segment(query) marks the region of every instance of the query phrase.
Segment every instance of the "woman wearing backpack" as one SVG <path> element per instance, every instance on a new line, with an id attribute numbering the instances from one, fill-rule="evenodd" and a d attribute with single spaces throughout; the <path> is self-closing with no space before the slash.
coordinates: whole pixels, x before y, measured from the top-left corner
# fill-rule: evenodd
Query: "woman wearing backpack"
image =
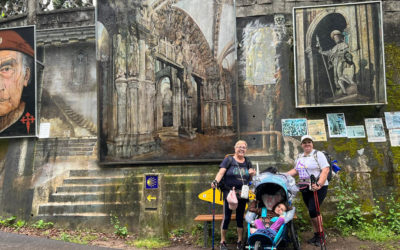
<path id="1" fill-rule="evenodd" d="M 318 151 L 313 148 L 313 138 L 309 135 L 304 135 L 301 139 L 301 146 L 303 149 L 303 153 L 299 155 L 295 162 L 295 167 L 286 173 L 294 177 L 294 176 L 299 175 L 299 188 L 302 194 L 303 200 L 308 209 L 314 234 L 312 238 L 306 242 L 320 247 L 322 241 L 321 235 L 323 235 L 322 222 L 322 216 L 318 215 L 319 209 L 318 203 L 321 206 L 326 196 L 328 189 L 328 182 L 327 178 L 329 171 L 329 164 L 325 156 L 322 152 Z M 314 198 L 314 192 L 317 191 L 318 201 L 317 205 Z M 316 181 L 315 183 L 311 183 L 311 176 L 315 177 Z"/>
<path id="2" fill-rule="evenodd" d="M 249 182 L 256 172 L 252 167 L 251 161 L 245 156 L 247 149 L 247 142 L 240 140 L 236 142 L 234 148 L 235 152 L 233 156 L 227 156 L 220 165 L 220 168 L 214 180 L 211 184 L 212 189 L 218 187 L 223 178 L 224 187 L 220 187 L 224 197 L 223 206 L 224 216 L 221 225 L 221 237 L 220 250 L 227 250 L 226 239 L 226 235 L 229 223 L 230 223 L 232 211 L 228 205 L 227 198 L 228 194 L 233 187 L 238 191 L 241 191 L 243 185 L 249 185 Z M 239 194 L 238 201 L 238 205 L 236 209 L 236 217 L 238 238 L 237 245 L 237 249 L 241 249 L 243 245 L 243 220 L 246 204 L 249 199 L 241 199 Z"/>

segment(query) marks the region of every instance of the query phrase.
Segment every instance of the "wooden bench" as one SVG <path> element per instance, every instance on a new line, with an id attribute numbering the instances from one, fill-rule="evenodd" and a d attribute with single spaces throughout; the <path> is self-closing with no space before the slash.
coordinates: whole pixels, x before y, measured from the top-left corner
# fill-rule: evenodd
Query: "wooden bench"
<path id="1" fill-rule="evenodd" d="M 194 221 L 200 222 L 204 222 L 204 247 L 206 247 L 207 249 L 208 235 L 208 224 L 213 221 L 212 220 L 213 215 L 211 214 L 203 214 L 195 217 Z M 215 214 L 215 221 L 221 222 L 223 218 L 223 214 Z M 236 220 L 236 214 L 232 214 L 231 216 L 231 220 Z"/>

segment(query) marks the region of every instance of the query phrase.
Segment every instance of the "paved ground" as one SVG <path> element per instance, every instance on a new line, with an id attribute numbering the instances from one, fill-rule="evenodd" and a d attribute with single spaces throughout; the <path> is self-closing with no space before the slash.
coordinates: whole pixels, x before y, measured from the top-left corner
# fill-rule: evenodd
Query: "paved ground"
<path id="1" fill-rule="evenodd" d="M 81 245 L 77 244 L 54 240 L 49 239 L 11 233 L 1 232 L 0 230 L 0 250 L 8 249 L 29 250 L 55 250 L 53 249 L 62 250 L 70 249 L 79 250 L 106 250 L 112 248 L 106 248 L 102 247 Z"/>

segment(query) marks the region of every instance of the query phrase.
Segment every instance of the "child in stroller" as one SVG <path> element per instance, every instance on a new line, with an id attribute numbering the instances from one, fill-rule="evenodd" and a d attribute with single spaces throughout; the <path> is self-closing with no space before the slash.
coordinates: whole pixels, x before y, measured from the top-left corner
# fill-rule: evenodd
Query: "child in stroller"
<path id="1" fill-rule="evenodd" d="M 293 245 L 294 249 L 300 249 L 298 238 L 292 221 L 295 211 L 294 207 L 288 211 L 288 207 L 298 190 L 292 177 L 279 174 L 265 173 L 254 178 L 255 191 L 256 197 L 255 203 L 257 204 L 258 210 L 250 209 L 255 206 L 250 205 L 249 211 L 246 215 L 246 220 L 248 223 L 248 249 L 276 249 L 283 239 L 287 242 L 291 241 Z M 274 214 L 279 216 L 271 219 L 270 221 L 275 223 L 268 228 L 266 228 L 259 217 L 263 219 L 272 217 L 270 216 Z M 250 225 L 257 227 L 252 229 Z M 257 213 L 261 210 L 261 214 Z"/>
<path id="2" fill-rule="evenodd" d="M 271 238 L 275 238 L 276 234 L 284 223 L 285 222 L 285 218 L 286 212 L 288 209 L 287 205 L 285 203 L 281 202 L 281 203 L 276 204 L 274 208 L 273 207 L 273 212 L 278 215 L 279 215 L 278 219 L 277 219 L 270 225 L 271 221 L 265 220 L 261 218 L 255 220 L 254 222 L 255 228 L 250 228 L 250 233 L 252 234 L 258 231 L 267 235 Z"/>

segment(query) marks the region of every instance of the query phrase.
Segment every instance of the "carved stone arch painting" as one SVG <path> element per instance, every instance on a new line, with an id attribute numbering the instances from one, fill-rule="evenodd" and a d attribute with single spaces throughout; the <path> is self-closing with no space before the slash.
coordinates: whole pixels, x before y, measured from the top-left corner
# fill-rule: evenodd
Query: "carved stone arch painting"
<path id="1" fill-rule="evenodd" d="M 295 48 L 295 75 L 296 97 L 296 107 L 300 108 L 307 107 L 336 106 L 363 105 L 382 105 L 387 103 L 386 98 L 382 17 L 381 2 L 375 1 L 350 4 L 329 5 L 293 8 Z"/>
<path id="2" fill-rule="evenodd" d="M 227 152 L 233 152 L 233 146 L 237 136 L 233 113 L 236 69 L 235 18 L 234 0 L 215 1 L 211 0 L 146 0 L 142 1 L 130 0 L 120 0 L 112 1 L 100 0 L 97 4 L 97 66 L 99 89 L 99 159 L 104 164 L 125 164 L 151 162 L 168 162 L 221 160 Z"/>

